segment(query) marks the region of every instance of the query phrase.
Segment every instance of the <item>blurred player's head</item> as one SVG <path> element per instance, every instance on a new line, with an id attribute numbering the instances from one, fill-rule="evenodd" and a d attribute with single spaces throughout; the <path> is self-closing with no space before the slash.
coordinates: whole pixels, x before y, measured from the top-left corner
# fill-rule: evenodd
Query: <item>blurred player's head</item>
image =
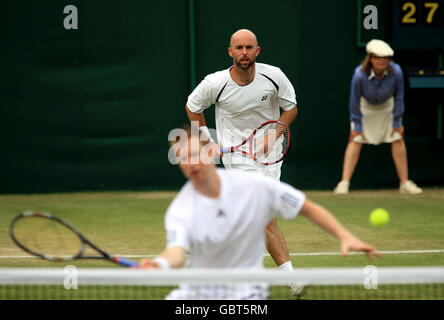
<path id="1" fill-rule="evenodd" d="M 199 182 L 207 177 L 209 173 L 216 169 L 209 142 L 198 129 L 198 127 L 194 127 L 187 125 L 182 128 L 183 134 L 177 137 L 175 141 L 171 142 L 171 145 L 175 152 L 179 166 L 185 177 L 193 182 Z"/>
<path id="2" fill-rule="evenodd" d="M 233 64 L 243 70 L 248 70 L 253 66 L 260 51 L 260 47 L 258 46 L 258 42 L 255 34 L 249 30 L 245 29 L 240 29 L 234 33 L 231 37 L 230 42 L 230 46 L 228 49 L 229 54 L 233 59 Z"/>
<path id="3" fill-rule="evenodd" d="M 362 71 L 369 75 L 372 69 L 373 69 L 376 74 L 381 74 L 386 70 L 391 76 L 392 70 L 390 63 L 391 59 L 394 54 L 394 52 L 390 45 L 385 42 L 381 40 L 374 39 L 369 42 L 366 46 L 367 55 L 364 60 L 362 64 Z"/>

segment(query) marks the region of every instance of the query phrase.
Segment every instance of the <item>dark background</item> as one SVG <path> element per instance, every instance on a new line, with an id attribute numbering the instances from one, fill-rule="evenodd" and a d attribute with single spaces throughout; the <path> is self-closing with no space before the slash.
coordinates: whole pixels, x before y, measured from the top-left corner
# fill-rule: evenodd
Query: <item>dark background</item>
<path id="1" fill-rule="evenodd" d="M 0 11 L 1 48 L 0 53 L 0 193 L 59 192 L 89 190 L 145 190 L 178 189 L 184 181 L 180 171 L 168 162 L 168 132 L 186 122 L 184 106 L 191 88 L 207 74 L 229 67 L 232 62 L 227 53 L 230 35 L 240 28 L 248 28 L 256 33 L 262 49 L 258 61 L 280 67 L 295 86 L 300 113 L 292 127 L 293 140 L 290 154 L 284 164 L 282 179 L 301 189 L 332 189 L 340 179 L 349 129 L 348 99 L 352 72 L 365 56 L 364 42 L 375 37 L 391 42 L 393 35 L 393 7 L 391 1 L 328 1 L 288 0 L 272 1 L 258 0 L 253 2 L 196 0 L 166 0 L 159 2 L 106 0 L 34 1 L 3 1 Z M 443 89 L 411 89 L 406 71 L 406 111 L 404 117 L 410 177 L 422 187 L 444 185 L 444 143 L 438 132 L 438 104 L 443 103 Z M 390 145 L 364 146 L 352 183 L 352 188 L 398 188 L 398 181 L 390 151 Z M 442 48 L 416 49 L 395 49 L 395 60 L 405 70 L 414 67 L 438 67 Z M 370 3 L 378 8 L 379 30 L 362 30 L 362 7 Z M 79 13 L 79 30 L 64 30 L 65 5 L 76 5 Z M 214 107 L 206 115 L 210 127 L 214 127 Z"/>

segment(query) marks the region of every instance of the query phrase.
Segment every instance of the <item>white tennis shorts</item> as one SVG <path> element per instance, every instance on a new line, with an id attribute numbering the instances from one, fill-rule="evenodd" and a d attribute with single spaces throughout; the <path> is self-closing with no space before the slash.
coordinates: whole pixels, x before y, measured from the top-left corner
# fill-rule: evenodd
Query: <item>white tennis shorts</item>
<path id="1" fill-rule="evenodd" d="M 223 163 L 226 169 L 231 170 L 237 170 L 249 172 L 257 172 L 275 179 L 279 180 L 281 175 L 281 171 L 282 161 L 276 164 L 270 165 L 262 165 L 258 163 L 251 159 L 244 156 L 235 155 L 231 154 L 232 155 L 223 155 Z M 242 159 L 239 158 L 242 157 Z"/>

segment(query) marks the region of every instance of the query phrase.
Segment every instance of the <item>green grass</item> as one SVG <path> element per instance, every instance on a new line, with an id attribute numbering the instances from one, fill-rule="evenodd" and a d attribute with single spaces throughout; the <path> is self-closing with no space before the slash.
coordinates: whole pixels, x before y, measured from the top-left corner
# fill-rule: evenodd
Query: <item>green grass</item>
<path id="1" fill-rule="evenodd" d="M 92 300 L 162 300 L 173 290 L 178 287 L 172 286 L 153 287 L 141 286 L 81 286 L 76 290 L 67 290 L 62 286 L 53 285 L 44 287 L 40 286 L 22 286 L 0 286 L 0 298 L 6 300 Z M 331 286 L 317 286 L 309 288 L 303 298 L 309 300 L 399 300 L 425 300 L 444 299 L 444 284 L 432 284 L 430 285 L 405 285 L 401 287 L 398 285 L 382 285 L 378 286 L 378 290 L 367 290 L 361 285 Z M 294 299 L 290 291 L 287 286 L 271 286 L 269 300 L 290 300 Z"/>
<path id="2" fill-rule="evenodd" d="M 65 263 L 54 263 L 35 258 L 3 258 L 7 256 L 22 256 L 27 254 L 17 248 L 9 237 L 8 228 L 13 217 L 25 210 L 47 211 L 66 220 L 72 224 L 94 243 L 110 253 L 124 255 L 149 255 L 158 253 L 165 247 L 165 234 L 163 222 L 165 212 L 176 192 L 106 192 L 104 193 L 87 193 L 28 195 L 0 195 L 0 267 L 64 267 Z M 350 230 L 363 240 L 374 245 L 381 251 L 391 251 L 444 249 L 444 189 L 427 189 L 422 196 L 404 196 L 395 191 L 356 191 L 347 196 L 336 196 L 329 192 L 306 192 L 308 198 L 327 208 Z M 351 255 L 344 257 L 337 255 L 300 255 L 292 256 L 294 267 L 362 267 L 370 264 L 378 266 L 444 266 L 444 253 L 402 253 L 385 255 L 382 258 L 370 261 L 363 255 Z M 292 221 L 279 220 L 278 225 L 285 237 L 290 253 L 308 253 L 339 252 L 339 245 L 338 241 L 303 217 L 298 217 Z M 372 293 L 360 288 L 358 293 L 342 287 L 325 299 L 337 298 L 342 299 L 355 298 L 362 295 L 363 299 L 398 298 L 396 291 L 390 290 L 378 290 Z M 372 227 L 368 220 L 369 213 L 376 207 L 382 207 L 388 210 L 391 220 L 387 226 L 380 228 Z M 59 298 L 89 299 L 90 290 L 76 291 L 71 292 L 62 289 L 49 292 Z M 109 267 L 118 268 L 118 266 L 103 260 L 77 261 L 68 263 L 81 267 Z M 139 297 L 151 299 L 152 292 L 145 292 L 143 288 L 131 288 L 131 299 Z M 311 288 L 306 298 L 321 297 L 326 288 Z M 272 288 L 272 295 L 279 297 L 283 294 L 291 298 L 289 289 L 277 291 Z M 274 261 L 267 255 L 264 262 L 267 267 L 275 267 Z M 19 298 L 25 298 L 26 290 L 21 288 L 17 293 Z M 127 297 L 124 292 L 119 296 L 110 296 L 113 300 Z M 438 296 L 442 298 L 444 289 L 441 285 L 435 292 L 440 292 Z M 92 292 L 94 298 L 101 297 L 107 299 L 108 296 Z M 119 292 L 120 288 L 113 288 L 108 294 Z M 168 292 L 166 287 L 157 298 Z M 8 298 L 10 293 L 4 292 L 3 296 Z M 41 293 L 31 291 L 31 296 Z"/>
<path id="3" fill-rule="evenodd" d="M 171 192 L 107 192 L 103 193 L 87 193 L 28 195 L 0 195 L 0 256 L 26 255 L 11 242 L 8 232 L 9 224 L 13 217 L 24 210 L 38 210 L 50 212 L 66 220 L 78 228 L 86 237 L 110 253 L 125 255 L 146 255 L 159 253 L 165 247 L 165 233 L 163 225 L 164 214 L 175 193 Z M 308 198 L 326 207 L 349 229 L 363 240 L 374 245 L 381 251 L 444 249 L 444 189 L 427 189 L 422 196 L 404 196 L 395 191 L 356 191 L 347 196 L 336 196 L 328 192 L 306 192 Z M 370 262 L 364 255 L 351 255 L 344 258 L 337 255 L 311 256 L 292 256 L 293 263 L 297 267 L 362 266 L 369 264 L 380 266 L 411 266 L 444 265 L 444 253 L 424 253 L 420 254 L 391 254 Z M 294 253 L 327 252 L 338 252 L 339 246 L 338 241 L 303 217 L 298 217 L 292 221 L 279 220 L 278 225 L 286 239 L 289 251 Z M 36 259 L 10 258 L 0 258 L 0 267 L 56 267 L 62 265 Z M 376 207 L 382 207 L 389 210 L 391 221 L 386 227 L 378 228 L 372 227 L 368 221 L 369 212 Z M 73 264 L 83 267 L 115 267 L 110 262 L 98 261 L 78 261 Z M 264 263 L 269 267 L 275 266 L 272 259 L 267 256 Z"/>

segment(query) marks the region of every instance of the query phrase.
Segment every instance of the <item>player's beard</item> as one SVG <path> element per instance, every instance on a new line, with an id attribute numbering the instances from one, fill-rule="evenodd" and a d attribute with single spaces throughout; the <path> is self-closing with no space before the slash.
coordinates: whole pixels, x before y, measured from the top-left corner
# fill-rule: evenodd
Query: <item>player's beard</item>
<path id="1" fill-rule="evenodd" d="M 247 70 L 250 69 L 255 62 L 255 58 L 249 59 L 249 63 L 245 65 L 243 65 L 241 59 L 242 61 L 242 58 L 240 59 L 236 61 L 236 60 L 234 61 L 236 65 L 237 66 L 243 70 Z"/>

